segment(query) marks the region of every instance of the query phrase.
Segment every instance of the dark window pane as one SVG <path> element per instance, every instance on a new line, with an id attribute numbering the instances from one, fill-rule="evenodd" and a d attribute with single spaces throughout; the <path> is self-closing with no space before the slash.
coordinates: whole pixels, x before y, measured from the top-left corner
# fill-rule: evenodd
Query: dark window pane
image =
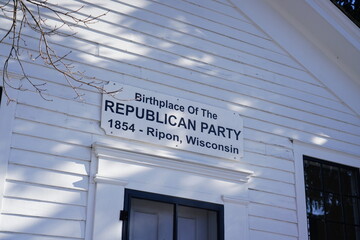
<path id="1" fill-rule="evenodd" d="M 339 175 L 339 168 L 331 165 L 325 165 L 324 163 L 323 168 L 323 175 L 324 187 L 325 191 L 331 192 L 338 193 L 340 192 Z"/>
<path id="2" fill-rule="evenodd" d="M 359 186 L 357 177 L 357 173 L 355 170 L 351 169 L 341 169 L 340 174 L 341 172 L 342 186 L 343 194 L 355 196 L 359 196 Z"/>
<path id="3" fill-rule="evenodd" d="M 343 221 L 343 217 L 341 200 L 340 196 L 335 194 L 328 194 L 327 193 L 325 202 L 326 214 L 328 220 L 329 220 L 341 222 Z"/>
<path id="4" fill-rule="evenodd" d="M 352 226 L 346 226 L 346 232 L 347 234 L 346 239 L 349 240 L 360 240 L 360 227 Z"/>
<path id="5" fill-rule="evenodd" d="M 307 195 L 307 211 L 308 215 L 311 215 L 317 217 L 323 217 L 325 214 L 324 206 L 323 195 L 321 192 L 309 190 L 306 195 Z"/>
<path id="6" fill-rule="evenodd" d="M 307 188 L 313 188 L 322 189 L 321 171 L 321 168 L 320 163 L 315 162 L 311 161 L 306 161 L 304 162 L 305 168 L 305 184 Z"/>
<path id="7" fill-rule="evenodd" d="M 359 206 L 359 202 L 357 198 L 344 197 L 343 204 L 344 206 L 345 222 L 349 224 L 355 224 L 359 225 L 360 223 L 360 218 L 359 211 L 360 213 Z"/>
<path id="8" fill-rule="evenodd" d="M 327 223 L 327 240 L 346 240 L 345 235 L 344 229 L 344 225 L 343 224 L 331 223 Z"/>
<path id="9" fill-rule="evenodd" d="M 326 239 L 325 226 L 325 225 L 324 221 L 317 219 L 310 219 L 309 222 L 309 226 L 310 238 L 308 239 L 313 240 L 321 240 Z"/>

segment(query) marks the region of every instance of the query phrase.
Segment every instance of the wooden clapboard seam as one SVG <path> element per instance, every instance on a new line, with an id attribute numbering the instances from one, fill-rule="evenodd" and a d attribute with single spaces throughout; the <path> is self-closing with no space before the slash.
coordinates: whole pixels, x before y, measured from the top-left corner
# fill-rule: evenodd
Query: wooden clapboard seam
<path id="1" fill-rule="evenodd" d="M 23 181 L 19 180 L 7 179 L 6 181 L 8 182 L 17 184 L 18 183 L 27 185 L 32 186 L 44 187 L 47 188 L 57 190 L 65 190 L 71 192 L 77 192 L 86 193 L 89 191 L 86 189 L 75 189 L 66 187 L 62 187 L 58 186 L 44 184 L 31 182 Z M 4 196 L 8 197 L 8 195 L 4 194 Z M 87 205 L 82 205 L 85 206 Z"/>
<path id="2" fill-rule="evenodd" d="M 60 220 L 64 220 L 72 222 L 84 222 L 84 224 L 86 220 L 77 220 L 69 218 L 65 218 L 51 217 L 47 217 L 31 215 L 26 215 L 11 213 L 2 213 L 2 215 L 11 216 L 25 217 L 29 217 L 39 219 L 47 219 Z"/>
<path id="3" fill-rule="evenodd" d="M 34 166 L 29 164 L 25 164 L 12 161 L 8 162 L 14 165 L 25 167 L 32 168 L 34 168 L 51 172 L 58 173 L 66 174 L 70 175 L 77 176 L 89 177 L 89 174 L 87 173 L 82 174 L 78 173 L 70 172 L 63 170 L 54 169 L 42 167 L 40 166 Z M 51 154 L 46 154 L 49 155 Z M 69 159 L 71 159 L 70 157 Z"/>
<path id="4" fill-rule="evenodd" d="M 14 199 L 27 201 L 31 201 L 41 203 L 46 203 L 62 205 L 67 206 L 79 207 L 83 208 L 87 206 L 76 204 L 63 202 L 59 203 L 59 202 L 48 201 L 46 200 L 32 199 L 21 197 L 9 196 L 5 196 L 5 198 L 10 199 Z"/>
<path id="5" fill-rule="evenodd" d="M 29 236 L 32 237 L 37 237 L 35 238 L 29 238 L 32 240 L 39 240 L 39 238 L 40 237 L 41 239 L 40 240 L 80 240 L 85 238 L 68 237 L 60 236 L 62 237 L 57 236 L 41 234 L 29 233 L 14 232 L 14 231 L 3 230 L 0 232 L 0 236 L 1 238 L 1 234 L 6 234 L 17 235 L 14 237 L 21 237 L 23 238 L 25 236 L 27 240 Z M 10 236 L 8 237 L 12 237 L 14 236 Z M 11 238 L 11 239 L 15 239 L 15 238 Z M 18 238 L 16 238 L 16 239 L 20 239 Z M 41 237 L 46 237 L 44 238 Z"/>

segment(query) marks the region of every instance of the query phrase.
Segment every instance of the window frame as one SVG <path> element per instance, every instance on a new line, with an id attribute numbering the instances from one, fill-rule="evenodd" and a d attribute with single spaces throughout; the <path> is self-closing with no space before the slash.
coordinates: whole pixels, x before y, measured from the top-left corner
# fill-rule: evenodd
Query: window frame
<path id="1" fill-rule="evenodd" d="M 359 168 L 352 167 L 347 165 L 331 162 L 323 159 L 315 158 L 308 156 L 304 155 L 303 158 L 304 163 L 306 161 L 319 164 L 320 168 L 320 178 L 322 179 L 322 183 L 320 187 L 307 187 L 305 181 L 305 195 L 307 191 L 312 191 L 320 193 L 322 199 L 324 203 L 324 215 L 320 217 L 312 216 L 307 213 L 307 219 L 308 221 L 317 219 L 324 223 L 325 237 L 328 233 L 327 224 L 338 224 L 342 225 L 344 237 L 347 239 L 348 235 L 347 227 L 351 226 L 360 228 L 360 224 L 351 223 L 347 223 L 344 204 L 344 198 L 356 198 L 360 204 L 360 196 L 359 198 L 360 187 L 359 182 L 360 184 Z M 341 183 L 341 171 L 348 170 L 357 172 L 355 176 L 358 189 L 356 195 L 343 191 Z M 340 206 L 341 211 L 342 219 L 329 219 L 330 215 L 326 214 L 327 210 L 326 197 L 328 195 L 333 195 L 339 197 L 341 203 Z M 325 176 L 324 170 L 329 167 L 337 168 L 339 176 L 335 179 L 338 183 L 338 191 L 331 189 L 327 189 L 325 184 L 326 182 L 324 178 Z M 311 235 L 308 230 L 308 236 L 310 237 Z M 304 171 L 305 174 L 305 168 Z"/>
<path id="2" fill-rule="evenodd" d="M 124 211 L 129 215 L 131 208 L 131 199 L 133 198 L 145 200 L 148 200 L 165 203 L 172 204 L 175 206 L 174 211 L 174 239 L 177 239 L 177 227 L 176 206 L 184 206 L 213 211 L 217 213 L 217 227 L 218 225 L 217 234 L 217 240 L 224 240 L 224 205 L 213 203 L 195 200 L 166 195 L 148 192 L 141 191 L 130 189 L 125 188 L 124 201 Z M 122 240 L 129 240 L 130 222 L 127 218 L 125 222 L 124 220 L 123 229 Z"/>
<path id="3" fill-rule="evenodd" d="M 309 156 L 314 158 L 323 159 L 329 162 L 331 162 L 349 166 L 351 167 L 360 168 L 360 157 L 339 151 L 323 147 L 319 145 L 316 145 L 303 142 L 297 140 L 293 140 L 294 151 L 295 171 L 295 177 L 296 203 L 298 220 L 298 224 L 299 240 L 308 240 L 307 216 L 306 209 L 306 197 L 305 190 L 304 171 L 303 156 Z"/>

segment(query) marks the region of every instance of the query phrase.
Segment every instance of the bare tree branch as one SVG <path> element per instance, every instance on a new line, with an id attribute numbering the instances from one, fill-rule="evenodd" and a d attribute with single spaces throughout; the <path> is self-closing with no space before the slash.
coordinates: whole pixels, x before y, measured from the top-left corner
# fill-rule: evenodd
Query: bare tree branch
<path id="1" fill-rule="evenodd" d="M 66 60 L 71 51 L 63 55 L 58 55 L 50 43 L 49 38 L 54 35 L 70 37 L 77 33 L 68 34 L 61 31 L 63 27 L 67 27 L 71 30 L 73 25 L 81 24 L 87 27 L 98 19 L 107 14 L 107 12 L 96 16 L 88 15 L 84 17 L 80 12 L 83 6 L 74 10 L 65 10 L 57 5 L 49 3 L 48 0 L 9 0 L 0 6 L 3 16 L 12 20 L 10 26 L 0 41 L 0 43 L 5 43 L 6 39 L 10 40 L 10 49 L 4 62 L 2 78 L 5 95 L 10 98 L 5 88 L 10 87 L 19 90 L 25 90 L 22 85 L 16 86 L 10 83 L 9 70 L 9 65 L 15 62 L 19 67 L 25 79 L 30 85 L 43 99 L 48 100 L 44 94 L 46 92 L 45 83 L 38 84 L 31 80 L 31 77 L 27 74 L 21 58 L 21 43 L 27 44 L 23 37 L 23 32 L 25 27 L 29 27 L 34 34 L 38 37 L 38 47 L 37 49 L 38 55 L 35 59 L 40 58 L 44 64 L 51 67 L 64 76 L 68 84 L 74 91 L 76 98 L 82 98 L 83 94 L 79 93 L 79 88 L 84 85 L 94 88 L 100 92 L 108 94 L 114 95 L 119 91 L 109 92 L 105 92 L 102 86 L 102 82 L 93 78 L 88 77 L 82 72 L 76 70 L 71 61 Z M 60 24 L 59 26 L 52 26 L 48 24 L 48 20 L 44 12 L 52 15 Z"/>

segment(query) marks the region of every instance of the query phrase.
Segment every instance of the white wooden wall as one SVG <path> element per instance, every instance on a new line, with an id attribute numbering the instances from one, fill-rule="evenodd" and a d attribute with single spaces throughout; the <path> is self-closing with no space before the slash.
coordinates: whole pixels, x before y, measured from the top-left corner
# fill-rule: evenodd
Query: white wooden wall
<path id="1" fill-rule="evenodd" d="M 298 238 L 296 206 L 293 147 L 290 138 L 360 156 L 360 118 L 350 110 L 317 79 L 292 58 L 279 46 L 225 0 L 153 0 L 75 1 L 65 0 L 60 3 L 64 8 L 85 5 L 81 12 L 95 15 L 111 10 L 90 28 L 74 27 L 77 35 L 71 38 L 53 38 L 53 45 L 59 53 L 73 52 L 67 57 L 73 61 L 79 70 L 85 70 L 87 75 L 106 81 L 117 81 L 239 112 L 244 118 L 244 158 L 235 166 L 255 172 L 249 184 L 249 216 L 250 238 L 254 240 L 293 240 Z M 95 141 L 114 142 L 115 138 L 105 136 L 100 127 L 100 103 L 101 95 L 92 89 L 83 87 L 84 102 L 74 98 L 74 93 L 59 74 L 35 61 L 25 59 L 24 65 L 31 77 L 38 81 L 46 81 L 47 95 L 52 101 L 45 101 L 32 91 L 19 92 L 13 124 L 10 155 L 3 197 L 0 227 L 0 239 L 52 240 L 67 239 L 84 239 L 87 231 L 87 206 L 89 199 L 91 146 Z M 37 40 L 35 36 L 26 36 L 28 52 L 35 50 Z M 1 17 L 0 34 L 4 33 L 7 20 Z M 5 51 L 1 50 L 0 57 L 3 62 Z M 9 46 L 1 45 L 2 50 Z"/>

